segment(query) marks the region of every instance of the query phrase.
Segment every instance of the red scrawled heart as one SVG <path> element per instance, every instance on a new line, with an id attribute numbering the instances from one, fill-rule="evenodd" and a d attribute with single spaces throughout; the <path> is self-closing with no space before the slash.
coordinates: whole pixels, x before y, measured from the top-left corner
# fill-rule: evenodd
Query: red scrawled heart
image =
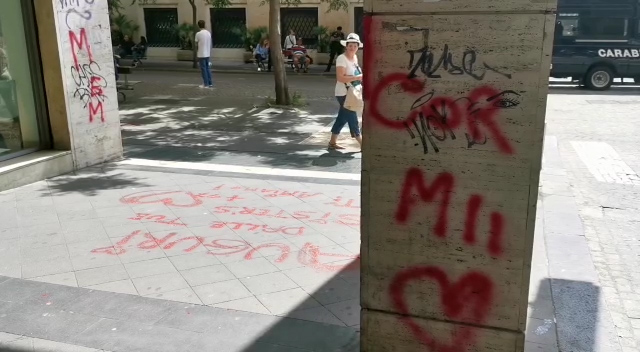
<path id="1" fill-rule="evenodd" d="M 463 352 L 467 350 L 467 346 L 475 341 L 475 328 L 464 326 L 455 328 L 450 343 L 444 343 L 435 340 L 433 336 L 416 322 L 411 316 L 410 309 L 405 299 L 405 289 L 411 283 L 428 279 L 436 282 L 440 287 L 440 299 L 444 314 L 448 320 L 455 320 L 475 324 L 479 324 L 484 322 L 491 308 L 493 297 L 493 282 L 487 275 L 473 271 L 464 275 L 456 282 L 450 282 L 448 276 L 442 269 L 432 266 L 423 266 L 406 269 L 398 273 L 391 282 L 389 289 L 390 296 L 395 309 L 405 317 L 399 318 L 412 332 L 416 338 L 434 352 Z"/>

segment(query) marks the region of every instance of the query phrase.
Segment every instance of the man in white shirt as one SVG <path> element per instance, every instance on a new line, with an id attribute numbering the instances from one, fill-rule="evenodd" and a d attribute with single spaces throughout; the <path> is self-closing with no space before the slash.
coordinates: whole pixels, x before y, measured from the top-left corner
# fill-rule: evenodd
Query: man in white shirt
<path id="1" fill-rule="evenodd" d="M 210 58 L 211 54 L 212 42 L 211 33 L 205 29 L 205 21 L 201 20 L 197 22 L 200 30 L 195 36 L 195 41 L 197 45 L 197 55 L 202 75 L 203 80 L 203 84 L 200 88 L 213 88 L 211 72 L 209 65 L 210 65 Z"/>

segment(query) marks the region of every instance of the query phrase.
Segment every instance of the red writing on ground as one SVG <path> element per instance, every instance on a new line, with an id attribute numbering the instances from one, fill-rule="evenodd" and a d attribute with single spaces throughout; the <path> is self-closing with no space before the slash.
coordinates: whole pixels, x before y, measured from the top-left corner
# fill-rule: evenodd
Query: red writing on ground
<path id="1" fill-rule="evenodd" d="M 337 196 L 333 201 L 333 202 L 327 204 L 337 207 L 345 208 L 360 209 L 359 202 L 358 200 L 352 199 L 343 199 L 343 197 Z"/>
<path id="2" fill-rule="evenodd" d="M 440 295 L 440 302 L 446 319 L 465 322 L 471 324 L 482 324 L 488 316 L 494 299 L 494 286 L 492 280 L 483 273 L 471 271 L 462 276 L 455 282 L 451 282 L 448 276 L 442 269 L 432 266 L 420 266 L 407 269 L 396 274 L 392 280 L 389 289 L 391 300 L 394 307 L 404 317 L 400 318 L 401 322 L 407 326 L 421 343 L 427 346 L 434 352 L 463 352 L 468 350 L 468 346 L 475 343 L 476 336 L 474 327 L 462 325 L 455 328 L 450 343 L 444 343 L 438 340 L 428 331 L 419 325 L 417 321 L 411 317 L 411 310 L 405 298 L 407 286 L 425 281 L 432 281 L 439 287 Z"/>
<path id="3" fill-rule="evenodd" d="M 182 222 L 181 222 L 180 218 L 168 219 L 168 217 L 163 215 L 156 215 L 141 213 L 137 213 L 136 217 L 128 218 L 131 220 L 139 221 L 148 220 L 158 223 L 163 224 L 175 226 L 187 226 Z"/>
<path id="4" fill-rule="evenodd" d="M 360 220 L 360 214 L 340 214 L 334 217 L 331 212 L 324 213 L 313 211 L 294 211 L 290 213 L 283 210 L 275 211 L 271 209 L 248 207 L 222 206 L 214 207 L 214 213 L 218 214 L 241 215 L 252 215 L 259 218 L 263 217 L 285 219 L 291 219 L 304 220 L 305 222 L 321 224 L 325 225 L 331 223 L 331 222 L 347 226 L 359 226 Z"/>
<path id="5" fill-rule="evenodd" d="M 252 260 L 261 249 L 272 248 L 278 249 L 280 254 L 274 261 L 280 263 L 290 259 L 291 249 L 289 244 L 281 243 L 262 243 L 254 246 L 244 240 L 228 239 L 220 239 L 208 240 L 204 237 L 198 236 L 191 236 L 179 238 L 177 233 L 170 233 L 160 239 L 147 232 L 137 230 L 120 240 L 113 246 L 92 249 L 93 254 L 122 255 L 133 249 L 148 250 L 158 249 L 165 250 L 172 250 L 183 244 L 182 251 L 189 253 L 201 247 L 207 248 L 207 255 L 222 256 L 243 253 L 243 260 Z M 341 260 L 358 259 L 360 255 L 348 255 L 322 252 L 319 247 L 307 242 L 299 252 L 297 259 L 302 265 L 310 267 L 318 271 L 327 271 L 332 272 L 347 269 L 355 269 L 358 265 L 337 263 Z M 137 239 L 137 244 L 131 242 Z"/>
<path id="6" fill-rule="evenodd" d="M 203 204 L 205 199 L 216 199 L 223 200 L 227 202 L 232 202 L 245 199 L 236 195 L 230 196 L 224 196 L 220 194 L 206 193 L 197 193 L 182 191 L 143 191 L 122 197 L 120 201 L 125 204 L 164 204 L 171 207 L 176 207 L 187 208 L 199 206 Z"/>
<path id="7" fill-rule="evenodd" d="M 283 235 L 294 236 L 299 236 L 304 235 L 305 227 L 286 227 L 282 226 L 275 228 L 271 227 L 267 225 L 259 224 L 244 223 L 232 222 L 214 222 L 210 227 L 213 229 L 218 229 L 229 228 L 233 230 L 244 230 L 248 232 L 252 232 L 259 233 L 257 232 L 270 233 L 278 233 Z"/>

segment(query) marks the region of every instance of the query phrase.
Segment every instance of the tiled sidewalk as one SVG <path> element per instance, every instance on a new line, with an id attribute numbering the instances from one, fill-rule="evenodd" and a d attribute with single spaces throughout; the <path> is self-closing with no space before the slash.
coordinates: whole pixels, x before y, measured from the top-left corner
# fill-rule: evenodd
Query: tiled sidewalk
<path id="1" fill-rule="evenodd" d="M 66 176 L 1 193 L 0 200 L 0 275 L 46 282 L 266 314 L 283 316 L 344 326 L 359 326 L 359 186 L 275 181 L 251 178 L 229 178 L 155 172 L 92 168 L 75 175 Z"/>

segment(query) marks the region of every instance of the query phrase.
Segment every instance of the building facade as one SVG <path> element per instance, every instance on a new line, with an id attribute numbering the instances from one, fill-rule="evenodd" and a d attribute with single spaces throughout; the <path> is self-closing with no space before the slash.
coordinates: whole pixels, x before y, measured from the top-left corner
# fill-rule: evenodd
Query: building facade
<path id="1" fill-rule="evenodd" d="M 123 152 L 121 138 L 117 96 L 107 2 L 88 0 L 2 0 L 0 4 L 0 191 L 121 157 Z"/>
<path id="2" fill-rule="evenodd" d="M 180 46 L 179 39 L 175 32 L 175 26 L 192 22 L 193 9 L 187 0 L 140 0 L 133 4 L 128 1 L 123 2 L 124 8 L 121 13 L 140 27 L 134 37 L 137 41 L 141 36 L 145 36 L 149 43 L 148 56 L 154 58 L 175 59 Z M 214 49 L 211 56 L 215 59 L 224 60 L 242 60 L 244 51 L 242 38 L 236 34 L 238 28 L 247 28 L 268 27 L 269 17 L 269 5 L 261 0 L 231 0 L 232 5 L 226 8 L 214 8 L 203 0 L 196 0 L 197 20 L 205 20 L 207 28 L 212 32 Z M 363 0 L 349 0 L 348 10 L 329 11 L 329 4 L 318 0 L 301 0 L 300 5 L 293 7 L 281 6 L 281 30 L 284 36 L 289 29 L 293 29 L 308 47 L 314 49 L 317 43 L 317 37 L 314 33 L 314 28 L 320 26 L 326 27 L 331 31 L 341 25 L 345 33 L 354 32 L 362 34 Z"/>

